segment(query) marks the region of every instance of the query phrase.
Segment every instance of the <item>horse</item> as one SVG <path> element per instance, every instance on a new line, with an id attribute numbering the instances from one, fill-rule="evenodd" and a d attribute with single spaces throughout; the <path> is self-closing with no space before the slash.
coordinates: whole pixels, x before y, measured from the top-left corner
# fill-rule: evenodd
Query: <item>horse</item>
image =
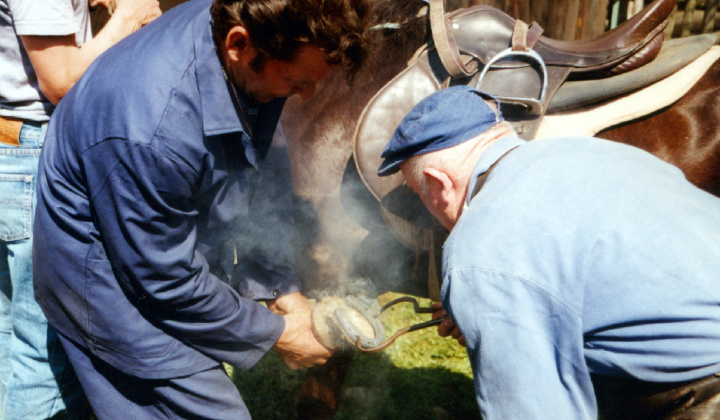
<path id="1" fill-rule="evenodd" d="M 407 63 L 430 38 L 428 16 L 422 12 L 427 4 L 421 0 L 409 1 L 379 0 L 376 12 L 377 19 L 368 61 L 359 71 L 351 85 L 337 71 L 319 86 L 312 100 L 289 99 L 281 118 L 290 155 L 293 189 L 298 205 L 297 271 L 303 282 L 304 292 L 311 296 L 345 292 L 356 277 L 369 278 L 371 291 L 362 291 L 368 293 L 398 292 L 424 297 L 438 298 L 438 284 L 432 280 L 435 256 L 401 242 L 391 231 L 378 201 L 358 174 L 353 139 L 364 108 L 377 92 L 406 67 Z M 720 118 L 720 61 L 716 61 L 695 85 L 676 102 L 647 116 L 600 131 L 598 137 L 639 147 L 680 168 L 691 183 L 720 198 L 720 130 L 712 123 Z M 342 380 L 352 357 L 339 355 L 345 361 L 313 368 L 308 371 L 301 393 L 301 401 L 315 402 L 321 412 L 335 412 Z M 435 248 L 440 250 L 442 239 L 442 235 L 435 241 Z M 314 406 L 308 402 L 303 408 Z"/>
<path id="2" fill-rule="evenodd" d="M 720 197 L 720 131 L 714 123 L 719 116 L 720 108 L 720 61 L 716 61 L 691 90 L 671 106 L 648 116 L 601 132 L 598 137 L 632 145 L 641 148 L 680 168 L 691 183 L 712 194 Z"/>
<path id="3" fill-rule="evenodd" d="M 352 84 L 348 84 L 339 71 L 334 73 L 318 87 L 315 97 L 307 101 L 289 99 L 281 118 L 290 154 L 293 188 L 299 207 L 298 272 L 308 293 L 320 296 L 330 290 L 343 289 L 342 283 L 358 277 L 370 277 L 379 292 L 394 291 L 428 297 L 427 278 L 423 273 L 431 265 L 427 256 L 406 247 L 389 232 L 376 200 L 356 173 L 353 156 L 353 135 L 364 107 L 380 89 L 403 69 L 419 48 L 428 42 L 430 34 L 427 15 L 423 13 L 426 3 L 420 0 L 404 2 L 382 0 L 377 3 L 377 22 L 368 61 L 359 71 Z M 691 182 L 716 196 L 720 196 L 720 132 L 711 121 L 717 121 L 720 110 L 720 62 L 715 62 L 700 80 L 677 102 L 648 116 L 599 132 L 599 137 L 639 147 L 680 168 Z"/>

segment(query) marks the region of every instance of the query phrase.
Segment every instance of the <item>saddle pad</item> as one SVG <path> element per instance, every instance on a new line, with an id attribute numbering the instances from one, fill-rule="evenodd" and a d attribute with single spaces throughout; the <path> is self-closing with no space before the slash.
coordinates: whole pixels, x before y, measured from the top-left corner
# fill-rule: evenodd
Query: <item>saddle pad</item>
<path id="1" fill-rule="evenodd" d="M 603 79 L 576 81 L 568 81 L 563 84 L 552 99 L 547 112 L 550 113 L 567 110 L 602 101 L 625 94 L 649 85 L 678 71 L 707 51 L 716 43 L 716 36 L 712 34 L 706 34 L 665 41 L 657 57 L 653 61 L 638 69 L 612 77 Z"/>
<path id="2" fill-rule="evenodd" d="M 720 57 L 720 46 L 714 46 L 697 59 L 674 74 L 656 83 L 634 93 L 596 105 L 568 112 L 552 114 L 546 114 L 539 127 L 536 139 L 574 135 L 587 135 L 592 136 L 604 129 L 639 118 L 666 107 L 675 102 L 688 92 Z"/>

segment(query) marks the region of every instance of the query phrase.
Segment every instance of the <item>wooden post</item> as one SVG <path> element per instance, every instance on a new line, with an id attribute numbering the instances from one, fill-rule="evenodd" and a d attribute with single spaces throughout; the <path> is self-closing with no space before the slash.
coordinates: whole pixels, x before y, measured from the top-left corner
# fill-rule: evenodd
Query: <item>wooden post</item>
<path id="1" fill-rule="evenodd" d="M 668 19 L 668 24 L 664 31 L 664 38 L 667 39 L 672 39 L 675 24 L 675 20 L 678 8 L 677 4 L 676 3 Z"/>
<path id="2" fill-rule="evenodd" d="M 547 24 L 545 27 L 546 31 L 546 35 L 552 38 L 563 40 L 574 40 L 576 35 L 578 12 L 580 0 L 554 0 L 545 4 L 546 8 Z M 536 5 L 534 1 L 533 7 Z"/>
<path id="3" fill-rule="evenodd" d="M 588 24 L 587 20 L 590 16 L 588 12 L 590 5 L 591 0 L 580 0 L 579 5 L 578 13 L 577 22 L 575 33 L 575 39 L 579 39 L 583 38 L 583 33 L 585 28 Z"/>
<path id="4" fill-rule="evenodd" d="M 517 19 L 521 19 L 520 16 L 520 12 L 519 1 L 521 0 L 510 0 L 510 4 L 508 6 L 508 10 L 511 10 L 511 13 L 509 13 L 513 18 Z"/>
<path id="5" fill-rule="evenodd" d="M 529 24 L 533 22 L 534 20 L 531 12 L 531 8 L 530 1 L 526 0 L 518 0 L 518 18 Z M 546 26 L 545 22 L 536 21 L 541 27 L 545 28 Z"/>
<path id="6" fill-rule="evenodd" d="M 618 25 L 627 20 L 628 18 L 628 12 L 630 0 L 619 0 L 617 3 L 618 7 L 619 7 L 618 11 L 617 24 Z"/>
<path id="7" fill-rule="evenodd" d="M 600 35 L 606 31 L 606 23 L 608 12 L 608 6 L 609 0 L 581 0 L 578 21 L 578 31 L 576 35 L 576 39 L 588 39 L 596 37 Z"/>
<path id="8" fill-rule="evenodd" d="M 702 26 L 702 33 L 709 33 L 714 32 L 717 8 L 718 8 L 718 0 L 705 0 L 705 8 Z"/>
<path id="9" fill-rule="evenodd" d="M 696 6 L 696 0 L 687 0 L 685 3 L 685 7 L 683 15 L 681 30 L 680 36 L 685 37 L 690 35 L 692 31 L 693 22 L 694 18 L 694 14 Z"/>
<path id="10" fill-rule="evenodd" d="M 628 11 L 627 18 L 629 19 L 639 13 L 645 6 L 644 1 L 642 0 L 631 0 L 629 4 L 628 5 Z"/>
<path id="11" fill-rule="evenodd" d="M 544 35 L 553 38 L 554 36 L 553 29 L 549 20 L 549 10 L 552 4 L 547 0 L 538 0 L 530 1 L 524 0 L 520 3 L 527 4 L 529 11 L 529 19 L 525 22 L 530 22 L 534 21 L 541 25 L 544 29 Z"/>

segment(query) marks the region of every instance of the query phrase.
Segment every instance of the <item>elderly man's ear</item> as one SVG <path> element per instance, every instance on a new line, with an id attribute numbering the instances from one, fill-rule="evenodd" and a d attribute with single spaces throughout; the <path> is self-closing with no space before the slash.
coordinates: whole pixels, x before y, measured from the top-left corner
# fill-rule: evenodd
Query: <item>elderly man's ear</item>
<path id="1" fill-rule="evenodd" d="M 437 205 L 439 210 L 443 210 L 450 204 L 454 203 L 457 194 L 454 181 L 447 173 L 437 169 L 428 167 L 423 170 L 428 186 L 428 198 Z"/>

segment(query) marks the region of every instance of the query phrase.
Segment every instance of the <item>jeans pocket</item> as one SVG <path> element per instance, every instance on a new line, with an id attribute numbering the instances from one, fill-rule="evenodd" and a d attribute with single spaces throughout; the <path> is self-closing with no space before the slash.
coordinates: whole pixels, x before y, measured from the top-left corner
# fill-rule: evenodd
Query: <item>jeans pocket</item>
<path id="1" fill-rule="evenodd" d="M 29 238 L 31 234 L 32 214 L 33 182 L 33 176 L 20 174 L 0 174 L 0 240 L 7 241 L 12 241 Z"/>

